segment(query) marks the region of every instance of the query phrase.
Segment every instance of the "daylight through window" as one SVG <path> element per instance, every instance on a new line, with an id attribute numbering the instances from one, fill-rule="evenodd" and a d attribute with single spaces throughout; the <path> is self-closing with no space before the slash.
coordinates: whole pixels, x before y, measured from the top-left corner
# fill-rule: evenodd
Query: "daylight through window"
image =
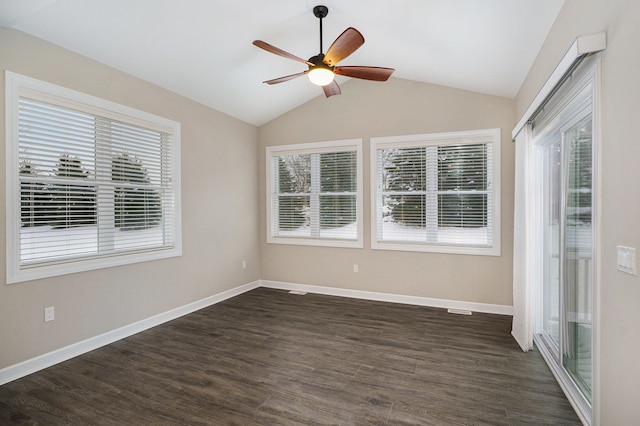
<path id="1" fill-rule="evenodd" d="M 499 141 L 499 130 L 463 132 L 391 138 L 374 138 L 372 142 L 375 159 L 372 168 L 375 205 L 373 215 L 375 219 L 372 240 L 374 248 L 478 254 L 499 254 L 499 223 L 496 219 L 499 207 L 499 200 L 496 185 L 499 181 L 498 161 Z"/>
<path id="2" fill-rule="evenodd" d="M 362 246 L 360 211 L 361 213 L 360 141 L 344 141 L 342 142 L 307 144 L 267 148 L 268 170 L 270 177 L 269 200 L 268 241 L 278 243 L 347 246 Z"/>
<path id="3" fill-rule="evenodd" d="M 176 203 L 174 188 L 174 166 L 176 126 L 145 120 L 108 109 L 104 109 L 44 91 L 18 88 L 13 159 L 16 164 L 11 172 L 17 195 L 12 203 L 8 203 L 8 213 L 18 211 L 11 226 L 17 230 L 10 249 L 17 254 L 13 271 L 18 276 L 49 275 L 112 265 L 115 257 L 143 253 L 143 258 L 130 257 L 120 263 L 143 260 L 155 251 L 174 251 L 178 246 Z M 105 264 L 99 259 L 110 259 Z M 71 98 L 76 92 L 69 91 Z"/>

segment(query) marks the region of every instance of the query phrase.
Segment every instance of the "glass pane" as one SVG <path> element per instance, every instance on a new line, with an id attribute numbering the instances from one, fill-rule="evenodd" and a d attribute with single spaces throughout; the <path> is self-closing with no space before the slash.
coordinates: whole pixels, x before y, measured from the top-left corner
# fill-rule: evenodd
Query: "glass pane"
<path id="1" fill-rule="evenodd" d="M 487 194 L 457 194 L 442 194 L 438 195 L 438 218 L 437 241 L 440 243 L 474 245 L 486 245 L 491 243 L 488 229 L 487 204 L 488 198 Z"/>
<path id="2" fill-rule="evenodd" d="M 393 195 L 383 197 L 382 214 L 382 240 L 387 241 L 408 241 L 425 242 L 427 237 L 426 228 L 425 195 Z"/>
<path id="3" fill-rule="evenodd" d="M 287 155 L 277 157 L 278 173 L 278 180 L 273 192 L 286 193 L 311 193 L 311 155 Z"/>
<path id="4" fill-rule="evenodd" d="M 162 217 L 161 199 L 160 195 L 156 190 L 144 188 L 116 187 L 114 196 L 115 206 L 115 227 L 125 230 L 148 229 L 160 225 Z"/>
<path id="5" fill-rule="evenodd" d="M 563 365 L 588 399 L 591 397 L 592 317 L 592 287 L 593 281 L 592 250 L 592 158 L 591 117 L 586 117 L 564 133 L 566 172 L 566 191 L 565 232 L 564 239 L 565 249 L 564 272 L 564 307 L 565 311 L 564 324 L 565 342 L 563 346 Z"/>
<path id="6" fill-rule="evenodd" d="M 440 194 L 438 197 L 438 224 L 440 228 L 454 227 L 457 228 L 482 228 L 487 226 L 487 194 Z"/>
<path id="7" fill-rule="evenodd" d="M 276 202 L 278 206 L 277 229 L 277 235 L 281 236 L 300 237 L 307 237 L 311 236 L 310 219 L 310 196 L 276 196 Z"/>
<path id="8" fill-rule="evenodd" d="M 561 176 L 561 146 L 556 134 L 556 140 L 544 148 L 542 164 L 543 196 L 542 200 L 543 224 L 543 289 L 543 330 L 554 346 L 555 353 L 559 358 L 560 287 L 560 250 L 562 181 Z"/>
<path id="9" fill-rule="evenodd" d="M 472 145 L 450 145 L 438 147 L 438 191 L 455 191 L 478 190 L 487 190 L 487 144 L 474 144 Z"/>
<path id="10" fill-rule="evenodd" d="M 320 238 L 357 239 L 356 204 L 356 195 L 322 195 L 320 198 Z"/>
<path id="11" fill-rule="evenodd" d="M 98 237 L 97 226 L 93 225 L 88 225 L 84 226 L 63 227 L 53 226 L 42 226 L 24 227 L 20 229 L 20 246 L 21 264 L 28 264 L 48 261 L 49 260 L 54 261 L 66 258 L 71 258 L 98 253 Z"/>
<path id="12" fill-rule="evenodd" d="M 320 154 L 320 192 L 353 192 L 357 191 L 357 168 L 356 151 L 344 152 L 326 153 Z"/>
<path id="13" fill-rule="evenodd" d="M 425 147 L 420 147 L 416 148 L 407 148 L 387 149 L 381 150 L 379 160 L 382 167 L 382 177 L 383 191 L 422 191 L 426 190 L 426 166 Z"/>
<path id="14" fill-rule="evenodd" d="M 130 185 L 116 186 L 114 196 L 115 220 L 115 227 L 125 230 L 145 229 L 160 225 L 162 217 L 161 197 L 157 189 L 145 188 L 142 184 L 149 184 L 151 180 L 148 174 L 148 170 L 142 160 L 132 156 L 128 153 L 122 153 L 114 157 L 111 161 L 111 181 L 126 183 Z"/>
<path id="15" fill-rule="evenodd" d="M 36 181 L 28 181 L 22 180 L 20 184 L 21 196 L 21 227 L 27 227 L 44 226 L 49 225 L 53 218 L 55 218 L 56 210 L 52 203 L 53 198 L 49 186 L 44 183 Z M 27 174 L 20 171 L 21 176 Z"/>

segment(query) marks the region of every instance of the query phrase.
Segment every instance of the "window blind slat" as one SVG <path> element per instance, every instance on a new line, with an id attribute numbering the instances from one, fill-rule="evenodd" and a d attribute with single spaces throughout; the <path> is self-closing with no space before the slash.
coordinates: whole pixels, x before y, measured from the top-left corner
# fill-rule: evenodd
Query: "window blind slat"
<path id="1" fill-rule="evenodd" d="M 271 224 L 272 236 L 277 237 L 326 239 L 358 241 L 358 225 L 357 221 L 358 205 L 357 173 L 358 175 L 357 151 L 350 146 L 346 149 L 306 149 L 285 154 L 276 152 L 272 154 L 271 165 L 273 172 L 271 185 L 272 201 Z"/>
<path id="2" fill-rule="evenodd" d="M 170 135 L 158 131 L 41 101 L 22 97 L 18 104 L 18 147 L 21 227 L 19 236 L 21 265 L 28 267 L 135 251 L 170 247 L 174 244 L 171 175 Z"/>
<path id="3" fill-rule="evenodd" d="M 492 244 L 492 209 L 491 196 L 492 148 L 490 142 L 460 143 L 451 139 L 440 143 L 428 142 L 395 143 L 387 142 L 376 147 L 377 214 L 376 225 L 377 241 L 382 242 L 441 245 L 488 247 Z"/>

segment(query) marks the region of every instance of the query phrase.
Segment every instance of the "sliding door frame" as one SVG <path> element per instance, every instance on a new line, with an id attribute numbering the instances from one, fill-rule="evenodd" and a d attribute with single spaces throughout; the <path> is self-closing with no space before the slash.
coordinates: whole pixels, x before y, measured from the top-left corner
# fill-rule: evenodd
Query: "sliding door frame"
<path id="1" fill-rule="evenodd" d="M 600 138 L 599 103 L 600 59 L 593 57 L 581 63 L 581 71 L 575 81 L 568 82 L 571 87 L 566 93 L 559 93 L 558 109 L 565 109 L 577 94 L 589 89 L 591 100 L 589 111 L 585 114 L 585 107 L 578 104 L 570 117 L 559 127 L 561 138 L 561 200 L 563 200 L 561 208 L 560 255 L 560 266 L 559 270 L 560 288 L 559 302 L 560 304 L 558 352 L 543 334 L 543 297 L 542 293 L 543 277 L 540 267 L 543 263 L 543 240 L 542 233 L 543 215 L 541 199 L 544 190 L 541 179 L 537 179 L 534 186 L 532 205 L 537 206 L 531 217 L 534 226 L 534 263 L 538 266 L 533 269 L 538 271 L 533 278 L 535 304 L 534 315 L 534 342 L 572 405 L 583 422 L 588 425 L 597 424 L 597 415 L 592 408 L 598 406 L 599 372 L 598 362 L 599 356 L 599 308 L 600 292 L 599 265 L 601 241 L 599 228 L 600 206 L 599 154 L 601 147 Z M 592 263 L 591 268 L 593 284 L 591 291 L 592 305 L 591 358 L 591 401 L 579 390 L 578 386 L 565 368 L 563 361 L 566 342 L 563 336 L 566 318 L 563 289 L 565 277 L 565 267 L 564 263 L 566 210 L 565 201 L 567 196 L 566 179 L 566 165 L 568 152 L 565 148 L 564 130 L 590 114 L 592 121 L 592 144 L 591 148 L 592 162 L 592 229 L 591 233 L 592 249 Z M 534 166 L 531 172 L 533 177 L 540 174 L 541 154 L 537 139 L 530 130 L 533 146 Z M 531 122 L 526 126 L 532 128 Z"/>

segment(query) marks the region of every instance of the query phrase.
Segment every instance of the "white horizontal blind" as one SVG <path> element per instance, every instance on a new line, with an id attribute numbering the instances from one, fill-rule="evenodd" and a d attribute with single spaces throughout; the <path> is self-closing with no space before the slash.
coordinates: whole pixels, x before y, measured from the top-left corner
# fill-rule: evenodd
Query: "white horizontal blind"
<path id="1" fill-rule="evenodd" d="M 20 267 L 24 268 L 125 253 L 174 247 L 174 202 L 171 175 L 171 134 L 56 104 L 20 96 L 18 106 L 18 150 L 20 197 Z"/>
<path id="2" fill-rule="evenodd" d="M 272 237 L 327 239 L 356 241 L 358 237 L 358 168 L 356 146 L 344 146 L 327 151 L 317 150 L 307 150 L 280 152 L 272 152 L 271 160 L 271 231 Z"/>
<path id="3" fill-rule="evenodd" d="M 374 197 L 376 205 L 375 242 L 431 246 L 451 246 L 489 248 L 494 244 L 494 202 L 492 182 L 493 176 L 493 137 L 465 137 L 459 138 L 449 138 L 438 140 L 388 142 L 375 145 L 376 192 Z"/>

